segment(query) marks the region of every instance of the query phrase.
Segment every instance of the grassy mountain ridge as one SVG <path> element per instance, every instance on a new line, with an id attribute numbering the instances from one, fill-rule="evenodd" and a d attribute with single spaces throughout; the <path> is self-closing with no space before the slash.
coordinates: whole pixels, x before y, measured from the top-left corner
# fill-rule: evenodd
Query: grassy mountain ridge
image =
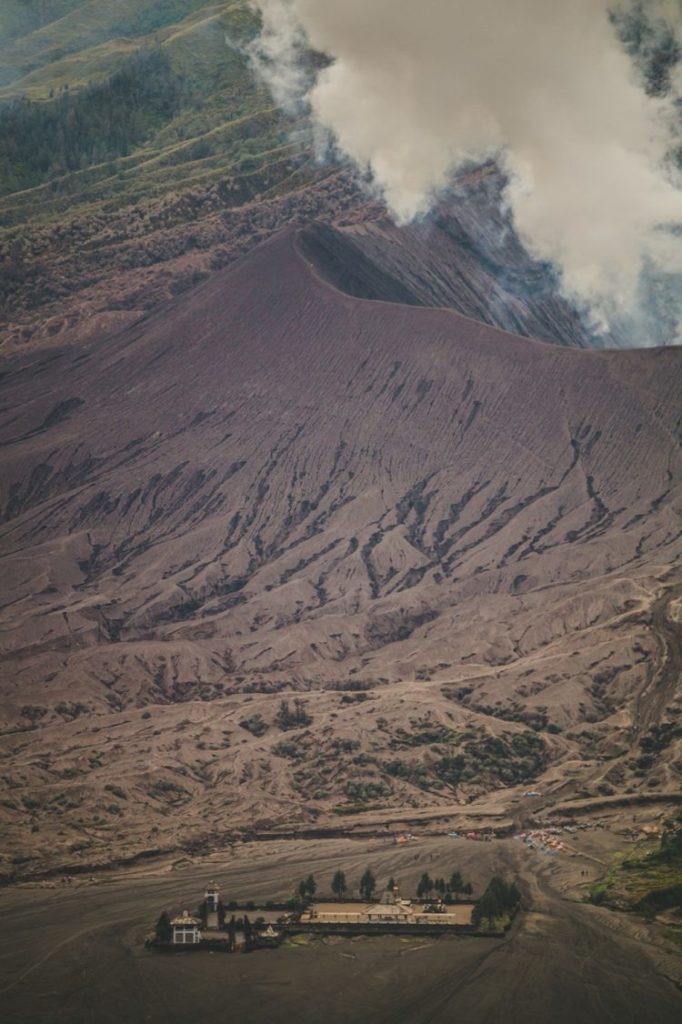
<path id="1" fill-rule="evenodd" d="M 5 341 L 10 347 L 81 340 L 135 318 L 245 250 L 254 228 L 223 222 L 222 215 L 266 198 L 288 197 L 301 187 L 327 178 L 330 172 L 315 166 L 307 154 L 305 124 L 300 143 L 291 137 L 297 126 L 274 107 L 269 91 L 254 76 L 242 48 L 257 30 L 255 15 L 246 1 L 211 4 L 188 0 L 181 2 L 97 3 L 34 5 L 36 19 L 29 25 L 17 7 L 5 10 L 0 58 L 0 119 L 7 142 L 0 165 L 0 277 Z M 336 208 L 343 199 L 313 195 L 302 199 L 303 207 Z M 275 227 L 287 222 L 291 211 L 273 213 Z M 129 281 L 129 270 L 143 268 L 146 272 Z"/>
<path id="2" fill-rule="evenodd" d="M 20 38 L 37 31 L 45 25 L 60 19 L 74 9 L 82 5 L 82 0 L 43 0 L 29 5 L 23 0 L 6 0 L 0 11 L 0 30 L 4 43 Z"/>
<path id="3" fill-rule="evenodd" d="M 5 45 L 0 46 L 0 62 L 5 92 L 16 94 L 34 90 L 36 97 L 47 98 L 50 89 L 60 82 L 66 68 L 88 67 L 91 75 L 100 76 L 112 69 L 110 64 L 98 70 L 96 61 L 92 62 L 92 51 L 106 43 L 115 53 L 123 40 L 137 41 L 138 46 L 150 35 L 176 25 L 200 8 L 220 9 L 246 5 L 237 3 L 209 5 L 201 0 L 117 0 L 113 3 L 99 0 L 84 3 L 71 0 L 57 0 L 52 3 L 31 4 L 28 11 L 26 5 L 12 4 L 0 17 L 0 28 Z M 82 84 L 83 79 L 72 78 L 72 84 Z M 98 56 L 102 61 L 106 55 L 104 49 Z"/>
<path id="4" fill-rule="evenodd" d="M 0 126 L 6 141 L 0 174 L 0 189 L 6 193 L 22 190 L 26 184 L 36 185 L 59 174 L 65 174 L 127 154 L 136 142 L 143 141 L 155 125 L 170 120 L 182 104 L 183 82 L 173 71 L 167 55 L 159 48 L 137 52 L 106 82 L 88 86 L 75 95 L 65 90 L 52 103 L 35 103 L 23 98 L 4 108 L 0 116 Z"/>
<path id="5" fill-rule="evenodd" d="M 147 114 L 147 132 L 140 137 L 132 124 L 127 146 L 113 147 L 104 157 L 95 149 L 75 167 L 74 161 L 43 168 L 42 180 L 52 182 L 48 194 L 32 193 L 29 218 L 35 221 L 51 214 L 44 208 L 56 196 L 70 196 L 77 207 L 94 198 L 88 194 L 89 179 L 110 179 L 112 171 L 126 174 L 131 163 L 112 168 L 104 163 L 108 156 L 131 156 L 135 166 L 160 156 L 162 163 L 194 163 L 213 154 L 233 164 L 234 152 L 227 146 L 222 152 L 216 134 L 222 126 L 273 108 L 269 94 L 254 80 L 240 46 L 255 32 L 255 20 L 246 2 L 217 5 L 201 5 L 203 9 L 151 33 L 117 35 L 113 23 L 98 24 L 95 46 L 89 46 L 90 33 L 79 22 L 67 47 L 51 47 L 33 54 L 32 69 L 3 90 L 5 127 L 10 140 L 24 131 L 26 122 L 56 120 L 66 127 L 77 111 L 83 132 L 107 128 L 102 115 L 102 96 L 112 93 L 110 106 L 119 108 L 119 117 L 135 113 L 134 98 L 118 89 L 122 76 L 132 76 L 141 59 L 150 52 L 160 53 L 175 82 L 183 84 L 179 102 L 155 111 L 144 96 L 138 104 Z M 30 166 L 23 175 L 21 166 L 15 168 L 13 191 L 20 192 L 36 184 Z M 11 202 L 4 203 L 1 215 L 5 222 L 28 217 L 20 196 L 16 210 Z M 187 152 L 178 160 L 177 145 L 204 139 L 201 153 Z M 6 71 L 21 58 L 0 49 L 0 66 Z M 198 4 L 163 5 L 166 23 L 170 15 L 169 5 L 181 15 Z M 86 179 L 63 180 L 66 172 L 93 168 Z M 147 176 L 137 182 L 138 199 L 153 190 Z M 202 177 L 200 168 L 189 166 L 185 177 L 190 180 Z M 12 121 L 12 113 L 19 110 L 23 116 L 18 123 Z M 264 150 L 273 146 L 267 128 Z M 87 12 L 93 7 L 108 9 L 106 4 L 86 4 Z M 70 105 L 65 94 L 75 92 Z M 156 5 L 142 5 L 145 9 L 156 10 Z M 245 132 L 247 139 L 259 132 Z M 160 81 L 160 89 L 171 84 Z M 66 204 L 59 204 L 62 215 Z"/>

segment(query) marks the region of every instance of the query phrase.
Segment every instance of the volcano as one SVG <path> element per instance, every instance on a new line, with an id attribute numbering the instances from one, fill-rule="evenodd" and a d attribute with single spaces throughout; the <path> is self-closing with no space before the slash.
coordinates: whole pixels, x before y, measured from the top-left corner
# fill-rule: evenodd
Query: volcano
<path id="1" fill-rule="evenodd" d="M 115 334 L 77 348 L 34 352 L 5 360 L 0 387 L 3 716 L 4 777 L 11 797 L 0 808 L 9 842 L 3 870 L 42 868 L 74 859 L 74 832 L 62 827 L 45 850 L 31 830 L 38 811 L 87 828 L 86 859 L 186 844 L 213 828 L 216 807 L 233 830 L 346 820 L 388 822 L 410 813 L 436 815 L 463 803 L 504 814 L 519 789 L 538 785 L 549 802 L 674 793 L 680 784 L 678 680 L 681 654 L 682 350 L 583 350 L 530 340 L 397 294 L 375 298 L 377 260 L 350 260 L 348 248 L 331 246 L 328 228 L 281 232 L 174 303 Z"/>

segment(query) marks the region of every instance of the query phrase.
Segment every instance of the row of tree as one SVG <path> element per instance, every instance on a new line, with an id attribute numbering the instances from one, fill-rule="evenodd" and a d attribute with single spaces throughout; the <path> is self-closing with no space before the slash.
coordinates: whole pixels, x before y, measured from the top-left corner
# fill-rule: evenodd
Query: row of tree
<path id="1" fill-rule="evenodd" d="M 368 900 L 372 899 L 377 887 L 376 877 L 370 868 L 367 868 L 359 881 L 359 891 L 362 898 Z M 300 881 L 296 891 L 300 900 L 304 902 L 313 898 L 317 890 L 317 884 L 314 877 L 311 873 L 307 878 Z M 331 891 L 338 898 L 343 898 L 347 895 L 349 890 L 345 872 L 339 868 L 335 873 L 331 881 Z M 389 887 L 394 886 L 395 882 L 392 878 L 389 882 Z"/>
<path id="2" fill-rule="evenodd" d="M 418 898 L 431 898 L 434 894 L 444 898 L 449 895 L 456 897 L 463 895 L 471 895 L 473 891 L 472 883 L 464 881 L 460 871 L 454 871 L 447 882 L 444 878 L 432 879 L 426 871 L 420 878 L 416 892 Z"/>
<path id="3" fill-rule="evenodd" d="M 427 872 L 423 873 L 416 887 L 416 894 L 419 899 L 430 899 L 435 895 L 445 899 L 472 894 L 473 888 L 470 882 L 465 882 L 459 871 L 453 871 L 449 879 L 440 878 L 432 879 Z M 377 879 L 370 867 L 363 873 L 358 886 L 359 893 L 362 899 L 371 900 L 377 889 Z M 313 899 L 317 890 L 317 884 L 314 875 L 310 874 L 299 882 L 295 892 L 302 903 Z M 337 898 L 342 899 L 350 893 L 345 871 L 338 869 L 333 876 L 331 882 L 331 891 Z M 396 880 L 391 877 L 388 882 L 388 889 L 396 889 Z"/>

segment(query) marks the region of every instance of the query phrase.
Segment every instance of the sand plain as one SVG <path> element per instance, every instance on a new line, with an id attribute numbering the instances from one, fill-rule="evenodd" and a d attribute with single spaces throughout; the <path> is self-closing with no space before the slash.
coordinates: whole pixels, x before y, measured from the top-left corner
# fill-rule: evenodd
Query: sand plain
<path id="1" fill-rule="evenodd" d="M 406 848 L 379 841 L 341 840 L 247 844 L 195 863 L 166 864 L 72 883 L 15 887 L 0 893 L 0 912 L 3 918 L 0 987 L 4 1020 L 29 1024 L 93 1024 L 202 1021 L 211 1024 L 233 1017 L 248 1024 L 284 1023 L 441 1024 L 447 1022 L 524 1024 L 615 1022 L 626 1024 L 672 1024 L 680 1019 L 682 998 L 675 982 L 679 961 L 662 932 L 632 916 L 580 903 L 585 886 L 602 871 L 623 838 L 609 828 L 579 835 L 573 855 L 547 858 L 511 839 L 482 844 L 440 837 L 424 837 Z M 284 898 L 304 871 L 313 870 L 321 885 L 327 884 L 337 866 L 342 865 L 353 883 L 369 863 L 383 881 L 392 873 L 408 890 L 424 868 L 434 876 L 457 867 L 480 888 L 494 870 L 518 879 L 524 893 L 524 910 L 506 939 L 452 938 L 433 940 L 382 938 L 297 940 L 275 951 L 229 955 L 204 953 L 166 956 L 147 951 L 142 942 L 161 908 L 195 904 L 208 878 L 218 878 L 227 898 Z"/>

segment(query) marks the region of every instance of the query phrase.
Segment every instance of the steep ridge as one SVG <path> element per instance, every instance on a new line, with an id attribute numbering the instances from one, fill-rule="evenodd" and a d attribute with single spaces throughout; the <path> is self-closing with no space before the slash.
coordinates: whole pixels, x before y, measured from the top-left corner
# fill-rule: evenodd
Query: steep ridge
<path id="1" fill-rule="evenodd" d="M 501 790 L 503 801 L 538 778 L 551 798 L 679 789 L 679 692 L 670 676 L 679 656 L 682 353 L 678 350 L 582 351 L 522 339 L 444 310 L 352 298 L 329 285 L 306 235 L 291 231 L 276 236 L 184 297 L 118 334 L 80 348 L 6 359 L 0 384 L 2 609 L 5 800 L 0 808 L 10 840 L 6 873 L 82 858 L 195 842 L 208 831 L 403 808 L 445 807 Z M 38 854 L 41 830 L 57 816 L 63 825 L 49 852 Z"/>
<path id="2" fill-rule="evenodd" d="M 398 227 L 387 217 L 366 218 L 350 225 L 315 224 L 305 230 L 303 246 L 328 280 L 343 291 L 355 296 L 415 305 L 447 307 L 503 329 L 550 342 L 580 347 L 612 347 L 625 344 L 623 331 L 601 334 L 591 330 L 561 292 L 555 269 L 532 258 L 522 245 L 504 203 L 505 178 L 492 163 L 463 176 L 427 219 Z"/>
<path id="3" fill-rule="evenodd" d="M 233 167 L 221 180 L 126 203 L 122 199 L 95 213 L 88 202 L 84 211 L 68 206 L 70 199 L 49 200 L 50 216 L 58 215 L 58 224 L 46 223 L 38 197 L 24 193 L 29 209 L 0 235 L 5 325 L 0 321 L 0 344 L 7 352 L 81 342 L 125 327 L 247 253 L 263 240 L 287 227 L 308 225 L 305 242 L 321 272 L 340 289 L 358 297 L 429 306 L 445 306 L 495 326 L 554 343 L 583 347 L 625 344 L 627 334 L 597 335 L 562 296 L 553 269 L 529 257 L 501 207 L 503 180 L 492 164 L 463 174 L 427 221 L 396 228 L 380 203 L 370 198 L 348 168 L 318 166 L 305 146 L 273 165 L 244 173 Z M 99 202 L 107 199 L 107 181 L 98 191 Z"/>

